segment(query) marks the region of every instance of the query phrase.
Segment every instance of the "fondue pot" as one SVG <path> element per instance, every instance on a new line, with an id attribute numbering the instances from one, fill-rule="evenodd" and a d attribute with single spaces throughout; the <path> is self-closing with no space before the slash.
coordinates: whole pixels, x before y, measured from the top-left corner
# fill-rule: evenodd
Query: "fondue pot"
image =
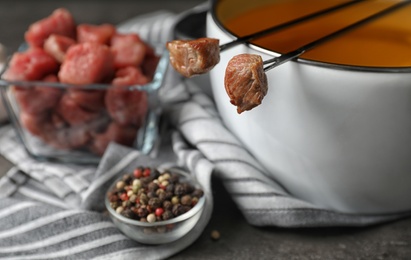
<path id="1" fill-rule="evenodd" d="M 248 53 L 261 55 L 264 61 L 270 59 L 334 30 L 339 26 L 345 26 L 360 17 L 384 7 L 392 1 L 363 1 L 376 4 L 364 3 L 299 26 L 294 27 L 221 52 L 221 60 L 210 73 L 212 92 L 219 112 L 226 126 L 246 147 L 265 168 L 270 177 L 281 183 L 291 195 L 323 208 L 347 213 L 364 214 L 380 214 L 404 212 L 411 209 L 411 55 L 406 54 L 407 48 L 411 51 L 411 30 L 406 28 L 411 22 L 410 18 L 396 23 L 411 11 L 409 7 L 317 47 L 296 60 L 290 61 L 266 72 L 268 80 L 268 92 L 260 106 L 239 115 L 230 101 L 224 87 L 225 70 L 229 60 L 237 54 Z M 212 6 L 207 16 L 207 37 L 218 38 L 222 44 L 288 19 L 292 19 L 343 1 L 317 0 L 313 1 L 239 0 L 217 0 L 212 2 Z"/>

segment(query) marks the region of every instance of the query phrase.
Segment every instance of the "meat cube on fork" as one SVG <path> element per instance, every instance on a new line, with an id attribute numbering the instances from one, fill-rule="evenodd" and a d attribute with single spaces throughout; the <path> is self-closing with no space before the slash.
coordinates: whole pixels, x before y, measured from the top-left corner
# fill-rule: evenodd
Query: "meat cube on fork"
<path id="1" fill-rule="evenodd" d="M 174 69 L 179 72 L 183 76 L 188 78 L 196 75 L 208 73 L 220 60 L 219 40 L 211 38 L 201 38 L 193 40 L 176 40 L 167 42 L 166 46 L 170 54 L 170 62 Z"/>
<path id="2" fill-rule="evenodd" d="M 245 111 L 250 110 L 261 104 L 262 101 L 268 90 L 267 76 L 266 75 L 263 66 L 263 62 L 261 56 L 253 54 L 240 54 L 233 57 L 229 62 L 226 69 L 224 82 L 226 91 L 230 99 L 230 102 L 237 107 L 237 111 L 239 114 Z"/>

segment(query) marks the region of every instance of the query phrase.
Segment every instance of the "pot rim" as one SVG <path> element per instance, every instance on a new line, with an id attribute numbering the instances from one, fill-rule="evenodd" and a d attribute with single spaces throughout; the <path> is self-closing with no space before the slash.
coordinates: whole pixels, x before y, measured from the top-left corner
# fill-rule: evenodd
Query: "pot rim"
<path id="1" fill-rule="evenodd" d="M 310 65 L 332 69 L 347 70 L 351 71 L 368 72 L 374 72 L 397 73 L 411 73 L 411 66 L 405 67 L 377 67 L 367 66 L 349 65 L 334 63 L 313 60 L 311 59 L 298 58 L 290 62 L 295 62 L 303 64 Z M 219 20 L 216 14 L 216 10 L 219 0 L 211 0 L 211 7 L 209 11 L 214 22 L 221 30 L 234 39 L 238 38 L 235 34 L 223 26 L 223 25 Z M 281 53 L 270 50 L 252 43 L 246 42 L 248 43 L 243 43 L 252 49 L 276 57 L 282 54 Z"/>

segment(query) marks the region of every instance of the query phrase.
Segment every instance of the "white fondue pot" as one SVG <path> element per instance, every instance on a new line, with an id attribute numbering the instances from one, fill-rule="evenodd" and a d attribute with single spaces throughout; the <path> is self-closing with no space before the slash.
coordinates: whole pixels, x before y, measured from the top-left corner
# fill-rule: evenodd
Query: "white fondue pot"
<path id="1" fill-rule="evenodd" d="M 411 210 L 411 75 L 410 68 L 395 70 L 337 66 L 325 63 L 300 60 L 288 62 L 267 72 L 269 87 L 268 93 L 261 105 L 239 115 L 231 104 L 224 88 L 224 74 L 228 61 L 235 55 L 242 53 L 252 53 L 261 55 L 264 61 L 279 54 L 255 46 L 243 44 L 221 53 L 221 61 L 210 73 L 213 95 L 219 112 L 226 126 L 234 133 L 265 168 L 272 178 L 278 181 L 294 196 L 310 202 L 321 207 L 348 213 L 395 213 Z M 224 29 L 212 9 L 207 16 L 207 36 L 220 39 L 220 45 L 237 38 Z"/>

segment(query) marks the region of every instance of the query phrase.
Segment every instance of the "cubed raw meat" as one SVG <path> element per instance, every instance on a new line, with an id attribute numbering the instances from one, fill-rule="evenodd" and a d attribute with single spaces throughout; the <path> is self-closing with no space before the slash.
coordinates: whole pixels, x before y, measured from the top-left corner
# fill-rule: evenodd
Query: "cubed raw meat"
<path id="1" fill-rule="evenodd" d="M 59 101 L 62 95 L 63 90 L 59 88 L 43 86 L 37 86 L 35 87 L 14 87 L 13 90 L 14 93 L 21 110 L 29 114 L 33 114 L 33 115 L 49 111 L 55 108 Z M 57 77 L 54 75 L 49 75 L 42 80 L 48 82 L 57 82 Z"/>
<path id="2" fill-rule="evenodd" d="M 86 42 L 92 42 L 109 45 L 112 37 L 115 33 L 116 29 L 113 25 L 109 24 L 95 25 L 85 24 L 81 24 L 77 26 L 77 40 L 79 43 Z"/>
<path id="3" fill-rule="evenodd" d="M 151 81 L 153 78 L 160 59 L 160 57 L 156 55 L 154 49 L 150 46 L 146 44 L 146 54 L 142 64 L 141 65 L 142 70 L 143 74 L 147 76 L 147 78 Z"/>
<path id="4" fill-rule="evenodd" d="M 125 67 L 116 71 L 115 77 L 112 82 L 112 85 L 120 87 L 122 87 L 134 85 L 143 85 L 148 83 L 149 79 L 143 74 L 142 70 L 136 67 L 128 66 L 130 67 Z"/>
<path id="5" fill-rule="evenodd" d="M 148 82 L 147 78 L 143 75 L 139 69 L 132 67 L 128 67 L 117 71 L 116 77 L 113 81 L 114 86 L 107 91 L 105 98 L 106 109 L 113 120 L 122 125 L 132 125 L 139 127 L 143 124 L 148 108 L 148 102 L 147 93 L 143 91 L 133 90 L 127 90 L 123 87 L 126 86 L 136 84 L 144 84 Z"/>
<path id="6" fill-rule="evenodd" d="M 54 11 L 51 15 L 32 24 L 28 29 L 25 34 L 25 39 L 27 43 L 31 46 L 42 47 L 45 41 L 51 34 L 55 34 L 62 35 L 75 39 L 76 31 L 76 24 L 70 12 L 63 8 L 59 8 Z"/>
<path id="7" fill-rule="evenodd" d="M 111 42 L 111 49 L 114 55 L 114 64 L 115 68 L 120 68 L 130 66 L 140 66 L 143 62 L 145 56 L 146 50 L 146 46 L 144 42 L 140 38 L 137 34 L 117 34 L 112 37 Z"/>
<path id="8" fill-rule="evenodd" d="M 112 77 L 114 73 L 113 60 L 113 56 L 110 50 L 107 46 L 100 44 L 87 42 L 74 45 L 69 48 L 66 54 L 65 60 L 62 64 L 58 75 L 61 82 L 73 84 L 82 84 L 103 83 Z"/>
<path id="9" fill-rule="evenodd" d="M 19 115 L 22 126 L 32 134 L 39 137 L 43 140 L 46 140 L 46 133 L 53 129 L 53 128 L 50 122 L 50 117 L 48 113 L 37 114 L 33 114 L 25 113 L 23 110 Z"/>
<path id="10" fill-rule="evenodd" d="M 94 153 L 99 155 L 103 155 L 106 149 L 110 142 L 116 142 L 116 143 L 128 146 L 132 146 L 137 134 L 137 128 L 130 126 L 123 126 L 116 123 L 112 122 L 107 128 L 105 132 L 96 134 L 90 148 Z"/>
<path id="11" fill-rule="evenodd" d="M 60 115 L 63 120 L 72 126 L 83 125 L 99 117 L 101 113 L 86 110 L 78 105 L 68 94 L 64 94 L 59 103 L 55 111 Z"/>
<path id="12" fill-rule="evenodd" d="M 46 40 L 44 44 L 44 50 L 53 57 L 60 63 L 64 62 L 65 55 L 69 47 L 77 43 L 76 42 L 76 41 L 71 38 L 65 36 L 53 34 L 49 36 Z"/>
<path id="13" fill-rule="evenodd" d="M 215 65 L 219 63 L 220 59 L 220 55 L 219 40 L 211 38 L 201 38 L 193 40 L 176 40 L 167 42 L 166 46 L 169 51 L 170 55 L 170 63 L 176 71 L 177 71 L 182 75 L 188 78 L 197 75 L 203 74 L 209 72 Z"/>
<path id="14" fill-rule="evenodd" d="M 106 91 L 104 90 L 82 90 L 70 89 L 66 92 L 72 100 L 82 108 L 83 108 L 90 111 L 96 112 L 101 111 L 105 108 L 104 99 Z"/>
<path id="15" fill-rule="evenodd" d="M 54 111 L 53 111 L 51 115 L 51 122 L 53 126 L 56 130 L 64 128 L 69 126 L 59 114 Z"/>
<path id="16" fill-rule="evenodd" d="M 27 81 L 40 80 L 47 75 L 52 74 L 57 72 L 58 68 L 58 64 L 55 59 L 43 50 L 44 49 L 34 47 L 27 50 L 28 51 L 14 53 L 10 61 L 8 69 L 5 73 L 4 78 L 11 81 Z"/>

